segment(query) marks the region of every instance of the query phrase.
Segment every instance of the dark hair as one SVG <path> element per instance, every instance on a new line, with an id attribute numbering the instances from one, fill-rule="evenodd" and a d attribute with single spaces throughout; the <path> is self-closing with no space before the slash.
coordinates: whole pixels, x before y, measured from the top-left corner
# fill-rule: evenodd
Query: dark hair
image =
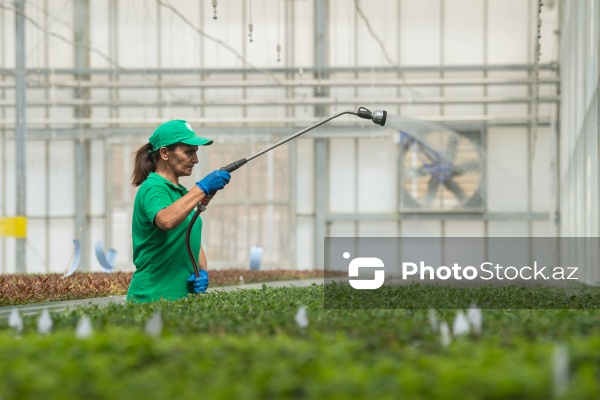
<path id="1" fill-rule="evenodd" d="M 159 152 L 158 150 L 152 153 L 148 153 L 154 149 L 150 143 L 146 143 L 135 152 L 134 167 L 132 175 L 132 185 L 136 187 L 141 185 L 147 178 L 151 172 L 155 172 L 157 167 L 157 161 L 159 157 Z M 178 144 L 174 144 L 172 145 L 166 146 L 167 150 L 172 151 Z"/>

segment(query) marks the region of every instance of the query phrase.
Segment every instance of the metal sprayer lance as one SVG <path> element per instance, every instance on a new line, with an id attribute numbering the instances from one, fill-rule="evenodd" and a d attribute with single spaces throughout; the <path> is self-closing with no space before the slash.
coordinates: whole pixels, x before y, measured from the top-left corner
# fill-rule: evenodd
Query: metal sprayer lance
<path id="1" fill-rule="evenodd" d="M 387 118 L 387 112 L 384 110 L 376 110 L 372 112 L 364 107 L 360 107 L 357 111 L 345 111 L 337 113 L 304 129 L 249 157 L 238 160 L 221 168 L 222 171 L 227 171 L 231 173 L 247 163 L 247 162 L 264 154 L 283 144 L 296 138 L 307 132 L 312 130 L 342 115 L 349 114 L 355 115 L 361 118 L 371 120 L 377 125 L 384 126 Z M 190 238 L 192 227 L 198 217 L 206 208 L 206 204 L 200 203 L 189 224 L 186 235 L 186 246 L 189 256 L 194 268 L 195 276 L 199 278 L 199 271 L 195 257 L 191 249 Z M 207 196 L 206 202 L 212 198 Z"/>

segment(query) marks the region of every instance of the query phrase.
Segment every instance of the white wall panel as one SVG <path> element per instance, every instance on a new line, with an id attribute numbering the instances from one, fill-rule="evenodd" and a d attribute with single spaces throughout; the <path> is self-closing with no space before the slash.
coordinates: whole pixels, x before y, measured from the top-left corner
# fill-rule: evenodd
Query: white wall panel
<path id="1" fill-rule="evenodd" d="M 355 65 L 355 59 L 357 50 L 356 46 L 348 45 L 354 38 L 355 33 L 354 24 L 357 19 L 354 6 L 346 0 L 329 0 L 329 12 L 333 17 L 329 26 L 328 33 L 333 43 L 340 44 L 331 48 L 330 54 L 330 65 L 335 66 L 344 66 Z M 302 2 L 296 2 L 295 5 L 300 5 Z"/>
<path id="2" fill-rule="evenodd" d="M 13 12 L 4 12 L 1 14 L 2 18 L 0 26 L 4 27 L 3 32 L 4 37 L 3 44 L 3 50 L 4 54 L 9 55 L 4 57 L 4 64 L 6 68 L 15 68 L 15 57 L 11 55 L 13 55 L 16 53 L 15 48 L 15 30 L 16 32 L 15 23 L 15 17 Z"/>
<path id="3" fill-rule="evenodd" d="M 56 17 L 59 22 L 51 24 L 51 30 L 56 36 L 48 36 L 46 40 L 49 50 L 49 62 L 52 67 L 57 68 L 68 68 L 73 66 L 74 62 L 74 57 L 73 44 L 66 42 L 58 37 L 66 38 L 68 42 L 73 40 L 73 21 L 74 15 L 73 6 L 74 2 L 63 3 L 54 1 L 55 2 L 48 2 L 48 13 Z M 42 47 L 34 48 L 34 44 L 28 41 L 29 54 L 34 54 L 38 51 L 42 51 Z M 27 24 L 29 28 L 25 36 L 31 38 L 34 33 L 34 28 L 31 24 Z M 42 26 L 45 24 L 40 20 Z"/>
<path id="4" fill-rule="evenodd" d="M 104 245 L 104 255 L 111 244 L 105 242 L 104 219 L 102 218 L 91 218 L 90 223 L 89 248 L 88 261 L 87 265 L 89 265 L 92 271 L 103 271 L 103 270 L 96 256 L 95 249 L 97 242 L 102 241 Z M 132 263 L 130 260 L 120 260 L 123 254 L 117 254 L 115 263 L 127 262 Z"/>
<path id="5" fill-rule="evenodd" d="M 4 261 L 2 268 L 3 273 L 15 273 L 16 271 L 15 256 L 16 258 L 16 239 L 12 238 L 3 238 L 5 244 L 4 248 L 5 252 L 0 260 Z"/>
<path id="6" fill-rule="evenodd" d="M 77 238 L 77 235 L 73 233 L 74 219 L 52 219 L 50 222 L 50 230 L 52 234 L 50 237 L 50 258 L 48 261 L 49 268 L 51 272 L 64 273 L 66 272 L 72 255 L 74 250 L 73 240 Z"/>
<path id="7" fill-rule="evenodd" d="M 131 210 L 123 208 L 119 208 L 115 207 L 113 210 L 113 219 L 111 236 L 113 240 L 112 247 L 116 250 L 118 255 L 117 262 L 117 266 L 121 269 L 129 267 L 133 264 L 133 260 L 131 242 Z M 205 231 L 203 226 L 203 235 L 206 235 Z M 233 241 L 231 245 L 235 245 Z M 210 246 L 208 243 L 207 248 Z"/>
<path id="8" fill-rule="evenodd" d="M 334 221 L 329 224 L 328 232 L 327 236 L 332 237 L 354 237 L 359 236 L 357 229 L 357 224 L 353 221 Z"/>
<path id="9" fill-rule="evenodd" d="M 528 225 L 528 221 L 524 220 L 525 221 L 488 221 L 488 237 L 529 237 L 530 235 Z"/>
<path id="10" fill-rule="evenodd" d="M 128 68 L 152 68 L 157 67 L 157 51 L 158 47 L 156 29 L 156 12 L 157 4 L 145 1 L 135 0 L 134 1 L 122 2 L 117 2 L 117 15 L 119 28 L 118 35 L 118 57 L 119 65 Z M 161 7 L 162 17 L 162 26 L 165 30 L 174 17 L 170 11 L 165 11 Z M 178 59 L 183 59 L 183 56 L 176 50 L 180 51 L 181 47 L 175 45 L 176 42 L 171 42 L 171 48 L 164 48 L 166 51 L 177 52 Z M 168 57 L 164 57 L 165 64 L 163 66 L 173 67 L 172 60 L 168 60 Z M 169 34 L 173 34 L 173 30 L 165 32 L 164 36 L 171 38 Z"/>
<path id="11" fill-rule="evenodd" d="M 358 175 L 358 212 L 394 212 L 397 208 L 397 188 L 396 147 L 392 141 L 388 138 L 382 139 L 364 139 L 360 138 L 358 142 L 358 160 L 359 164 Z"/>
<path id="12" fill-rule="evenodd" d="M 359 228 L 358 233 L 358 237 L 398 237 L 398 224 L 394 221 L 385 222 L 371 221 L 361 221 L 358 225 Z"/>
<path id="13" fill-rule="evenodd" d="M 441 106 L 437 104 L 420 104 L 416 102 L 413 104 L 406 104 L 401 106 L 401 115 L 416 117 L 425 117 L 437 116 L 441 114 Z M 409 98 L 414 98 L 417 100 L 421 98 L 434 98 L 442 96 L 440 88 L 436 87 L 418 86 L 420 87 L 411 87 L 411 93 L 404 95 Z M 409 83 L 413 79 L 419 80 L 428 79 L 434 79 L 439 78 L 439 74 L 406 74 L 405 76 Z"/>
<path id="14" fill-rule="evenodd" d="M 528 179 L 527 172 L 528 156 L 527 151 L 528 145 L 527 130 L 523 128 L 495 128 L 489 127 L 487 138 L 487 212 L 528 212 Z"/>
<path id="15" fill-rule="evenodd" d="M 50 174 L 49 183 L 50 187 L 49 210 L 51 216 L 69 216 L 74 215 L 75 179 L 75 168 L 74 143 L 70 141 L 52 141 L 50 144 Z"/>
<path id="16" fill-rule="evenodd" d="M 469 100 L 473 98 L 481 98 L 484 94 L 483 86 L 479 85 L 471 85 L 465 86 L 453 85 L 449 85 L 443 88 L 443 95 L 453 100 L 456 99 L 465 99 Z M 457 72 L 447 73 L 443 76 L 450 81 L 459 80 L 480 79 L 485 77 L 482 72 Z M 470 107 L 476 108 L 480 105 L 474 104 L 469 104 Z M 450 105 L 444 106 L 449 108 Z"/>
<path id="17" fill-rule="evenodd" d="M 557 159 L 553 153 L 554 146 L 551 134 L 548 129 L 540 128 L 538 132 L 534 150 L 534 158 L 530 159 L 532 171 L 531 194 L 532 192 L 532 211 L 537 212 L 546 212 L 554 210 L 556 192 L 555 194 L 552 190 L 552 182 L 556 180 L 554 176 L 554 171 L 551 167 L 551 161 Z"/>
<path id="18" fill-rule="evenodd" d="M 314 213 L 314 200 L 315 196 L 314 187 L 315 178 L 314 143 L 313 139 L 304 138 L 297 141 L 297 165 L 292 167 L 296 172 L 297 187 L 296 192 L 296 201 L 297 213 L 301 214 Z"/>
<path id="19" fill-rule="evenodd" d="M 109 10 L 108 1 L 104 0 L 102 1 L 93 1 L 89 2 L 89 8 L 91 17 L 89 21 L 90 25 L 90 46 L 97 51 L 90 54 L 90 66 L 98 68 L 104 68 L 112 66 L 103 56 L 110 56 L 109 43 L 110 30 L 109 23 Z"/>
<path id="20" fill-rule="evenodd" d="M 493 64 L 523 64 L 533 61 L 528 57 L 530 50 L 530 41 L 529 37 L 533 34 L 529 24 L 530 9 L 531 1 L 517 0 L 488 0 L 487 31 L 488 38 L 487 49 L 487 62 Z"/>
<path id="21" fill-rule="evenodd" d="M 26 190 L 27 194 L 27 214 L 30 216 L 43 216 L 46 212 L 46 205 L 47 201 L 46 194 L 46 188 L 48 184 L 46 177 L 46 148 L 45 141 L 41 140 L 29 140 L 27 144 L 27 162 L 26 166 L 27 170 L 27 186 Z"/>
<path id="22" fill-rule="evenodd" d="M 488 114 L 497 117 L 517 118 L 528 116 L 530 111 L 530 104 L 524 103 L 492 103 L 487 105 Z M 521 85 L 488 85 L 487 90 L 488 97 L 503 98 L 526 97 L 530 96 L 529 89 L 529 85 L 525 84 Z M 502 79 L 506 80 L 513 79 L 515 80 L 528 78 L 528 74 L 524 71 L 504 72 L 492 72 L 487 73 L 489 77 L 495 79 Z M 556 90 L 555 85 L 552 89 Z"/>
<path id="23" fill-rule="evenodd" d="M 5 185 L 5 174 L 9 168 L 5 165 L 4 156 L 6 150 L 7 152 L 7 145 L 5 140 L 6 134 L 4 131 L 0 130 L 0 183 L 0 216 L 4 215 L 6 211 L 6 205 L 4 201 L 4 197 L 7 193 L 7 189 L 8 189 Z M 0 263 L 2 260 L 1 255 L 0 257 Z"/>
<path id="24" fill-rule="evenodd" d="M 93 215 L 103 215 L 105 212 L 105 199 L 106 191 L 105 172 L 106 148 L 103 140 L 92 140 L 90 146 L 90 199 L 90 213 Z"/>
<path id="25" fill-rule="evenodd" d="M 351 213 L 356 211 L 356 197 L 357 189 L 356 187 L 357 179 L 355 171 L 355 164 L 358 162 L 357 157 L 358 151 L 355 147 L 355 139 L 330 139 L 329 144 L 329 210 L 334 213 L 336 212 Z"/>
<path id="26" fill-rule="evenodd" d="M 7 170 L 5 175 L 6 179 L 2 184 L 6 191 L 4 209 L 7 216 L 12 216 L 16 215 L 16 184 L 15 167 L 16 163 L 15 152 L 15 140 L 6 140 L 6 157 L 4 160 Z"/>
<path id="27" fill-rule="evenodd" d="M 401 15 L 399 24 L 401 29 L 400 35 L 401 45 L 401 59 L 402 65 L 438 65 L 441 61 L 441 26 L 440 24 L 441 12 L 440 0 L 434 0 L 408 1 L 404 0 L 401 4 Z"/>
<path id="28" fill-rule="evenodd" d="M 483 6 L 483 2 L 479 0 L 445 0 L 443 9 L 444 17 L 443 46 L 443 56 L 444 64 L 449 65 L 482 64 L 484 59 L 483 54 L 484 45 Z"/>
<path id="29" fill-rule="evenodd" d="M 292 2 L 291 4 L 294 10 L 294 40 L 292 48 L 284 50 L 292 52 L 291 58 L 298 67 L 314 65 L 314 23 L 313 19 L 314 11 L 314 2 L 310 1 L 304 1 L 300 2 Z"/>
<path id="30" fill-rule="evenodd" d="M 313 218 L 298 217 L 297 222 L 296 249 L 296 265 L 299 270 L 314 269 L 318 263 L 314 260 L 315 250 L 315 245 L 314 222 Z"/>
<path id="31" fill-rule="evenodd" d="M 400 236 L 405 237 L 442 237 L 442 226 L 441 221 L 419 220 L 415 220 L 401 219 L 401 223 Z"/>
<path id="32" fill-rule="evenodd" d="M 559 226 L 556 225 L 554 219 L 554 215 L 550 215 L 549 220 L 545 221 L 533 221 L 531 224 L 531 230 L 530 237 L 554 237 L 559 235 Z"/>
<path id="33" fill-rule="evenodd" d="M 358 64 L 366 66 L 381 65 L 389 66 L 398 64 L 397 45 L 396 39 L 398 36 L 397 30 L 398 26 L 397 22 L 397 2 L 393 1 L 387 1 L 383 2 L 360 2 L 360 8 L 371 26 L 371 30 L 368 29 L 366 24 L 360 16 L 358 19 L 358 32 L 357 36 L 356 47 L 358 54 Z M 338 44 L 342 46 L 349 46 L 353 42 L 344 41 Z M 382 42 L 386 55 L 379 44 L 379 40 Z M 347 3 L 351 6 L 352 2 Z"/>
<path id="34" fill-rule="evenodd" d="M 46 233 L 45 228 L 46 224 L 45 220 L 30 219 L 28 221 L 26 245 L 27 271 L 29 273 L 46 273 L 48 270 L 48 264 L 45 258 L 46 252 Z"/>
<path id="35" fill-rule="evenodd" d="M 444 237 L 486 237 L 485 226 L 485 221 L 444 221 Z"/>

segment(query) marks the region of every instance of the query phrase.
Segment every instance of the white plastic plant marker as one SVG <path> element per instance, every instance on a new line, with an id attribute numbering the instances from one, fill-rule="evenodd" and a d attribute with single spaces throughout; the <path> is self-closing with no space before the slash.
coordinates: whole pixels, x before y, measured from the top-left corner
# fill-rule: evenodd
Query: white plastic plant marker
<path id="1" fill-rule="evenodd" d="M 558 398 L 563 397 L 567 391 L 569 383 L 569 359 L 568 350 L 566 346 L 562 344 L 556 344 L 554 348 L 553 357 L 553 385 L 555 396 Z"/>
<path id="2" fill-rule="evenodd" d="M 467 318 L 474 332 L 478 335 L 480 335 L 482 331 L 482 313 L 481 309 L 474 304 L 472 304 L 467 312 Z"/>
<path id="3" fill-rule="evenodd" d="M 433 332 L 437 332 L 439 328 L 439 323 L 436 315 L 436 311 L 433 309 L 429 309 L 428 313 L 428 317 L 431 328 Z"/>
<path id="4" fill-rule="evenodd" d="M 49 312 L 48 309 L 44 308 L 38 320 L 37 325 L 38 333 L 44 335 L 49 334 L 53 325 L 53 322 Z"/>
<path id="5" fill-rule="evenodd" d="M 259 246 L 253 246 L 251 247 L 250 256 L 250 270 L 260 270 L 260 265 L 263 252 L 263 248 Z"/>
<path id="6" fill-rule="evenodd" d="M 295 321 L 298 325 L 299 327 L 303 329 L 307 327 L 309 325 L 309 321 L 307 315 L 307 310 L 305 306 L 301 306 L 298 310 L 295 316 Z"/>
<path id="7" fill-rule="evenodd" d="M 73 274 L 77 268 L 80 262 L 81 256 L 81 245 L 79 240 L 78 239 L 74 239 L 73 241 L 74 247 L 73 255 L 72 256 L 70 266 L 69 265 L 67 272 L 61 278 L 65 278 Z"/>
<path id="8" fill-rule="evenodd" d="M 78 322 L 76 327 L 76 331 L 75 334 L 77 338 L 81 338 L 82 339 L 87 338 L 91 336 L 93 332 L 92 324 L 90 318 L 86 315 L 84 315 Z"/>
<path id="9" fill-rule="evenodd" d="M 148 321 L 145 326 L 145 332 L 150 336 L 155 337 L 159 337 L 162 333 L 163 328 L 163 324 L 161 314 L 158 310 Z"/>
<path id="10" fill-rule="evenodd" d="M 10 327 L 16 330 L 16 332 L 20 334 L 23 330 L 23 321 L 21 316 L 18 310 L 14 308 L 11 312 L 10 317 L 9 315 L 8 323 Z"/>
<path id="11" fill-rule="evenodd" d="M 114 268 L 116 256 L 116 250 L 111 248 L 107 249 L 106 254 L 104 252 L 104 245 L 102 241 L 98 241 L 95 246 L 95 251 L 97 259 L 100 264 L 105 272 L 110 273 Z"/>
<path id="12" fill-rule="evenodd" d="M 447 347 L 451 344 L 452 340 L 449 327 L 447 323 L 443 320 L 440 324 L 440 340 L 443 347 Z"/>
<path id="13" fill-rule="evenodd" d="M 465 314 L 462 310 L 459 310 L 455 317 L 453 324 L 453 335 L 456 337 L 464 335 L 468 335 L 470 332 L 470 327 L 469 322 Z"/>

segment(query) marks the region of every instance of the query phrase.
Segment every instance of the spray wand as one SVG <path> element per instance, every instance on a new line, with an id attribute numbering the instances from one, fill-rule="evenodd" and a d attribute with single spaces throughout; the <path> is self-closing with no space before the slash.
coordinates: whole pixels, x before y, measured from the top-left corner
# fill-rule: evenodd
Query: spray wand
<path id="1" fill-rule="evenodd" d="M 248 162 L 281 145 L 296 138 L 305 133 L 344 114 L 352 114 L 364 119 L 368 119 L 379 125 L 384 126 L 387 118 L 387 112 L 384 110 L 377 110 L 373 112 L 361 106 L 356 112 L 352 111 L 346 111 L 340 112 L 314 124 L 271 146 L 247 158 L 243 158 L 219 169 L 231 173 L 244 165 Z M 199 216 L 205 209 L 212 196 L 207 196 L 203 202 L 199 203 L 195 212 L 188 226 L 186 234 L 186 248 L 190 259 L 193 265 L 195 276 L 199 278 L 199 271 L 196 259 L 191 249 L 190 238 L 193 225 Z"/>

